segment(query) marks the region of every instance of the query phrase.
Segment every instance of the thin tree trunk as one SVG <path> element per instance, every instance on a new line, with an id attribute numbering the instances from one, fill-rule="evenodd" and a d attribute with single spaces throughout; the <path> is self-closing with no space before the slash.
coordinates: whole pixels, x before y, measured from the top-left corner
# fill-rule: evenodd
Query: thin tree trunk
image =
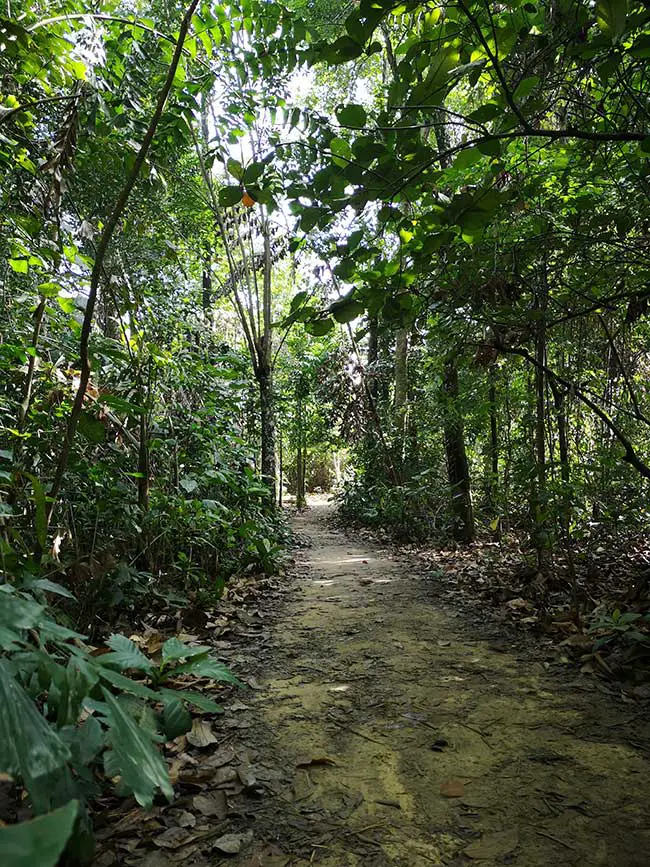
<path id="1" fill-rule="evenodd" d="M 283 437 L 281 428 L 276 428 L 278 444 L 278 498 L 277 500 L 279 508 L 283 508 L 283 484 L 284 462 Z"/>
<path id="2" fill-rule="evenodd" d="M 261 428 L 261 465 L 262 475 L 271 490 L 273 504 L 276 502 L 276 450 L 275 427 L 275 408 L 273 374 L 272 319 L 272 253 L 270 243 L 270 228 L 268 219 L 264 219 L 262 228 L 264 247 L 262 305 L 262 328 L 258 344 L 257 376 L 260 390 Z"/>
<path id="3" fill-rule="evenodd" d="M 444 440 L 447 464 L 448 476 L 452 499 L 453 536 L 456 541 L 467 543 L 473 541 L 475 533 L 469 469 L 464 438 L 463 422 L 458 410 L 459 383 L 457 366 L 454 359 L 447 359 L 444 370 L 443 381 L 445 400 Z"/>
<path id="4" fill-rule="evenodd" d="M 546 426 L 546 378 L 545 374 L 546 354 L 546 332 L 545 319 L 548 295 L 545 285 L 543 286 L 538 301 L 539 318 L 536 331 L 535 354 L 536 361 L 535 374 L 535 447 L 536 473 L 536 487 L 534 493 L 534 540 L 537 557 L 537 566 L 541 573 L 547 568 L 550 551 L 550 538 L 548 524 L 547 489 Z"/>
<path id="5" fill-rule="evenodd" d="M 405 455 L 408 384 L 408 363 L 409 329 L 401 328 L 397 331 L 394 356 L 394 384 L 393 405 L 394 427 L 395 432 L 394 447 L 397 465 L 402 473 Z"/>
<path id="6" fill-rule="evenodd" d="M 212 324 L 212 320 L 213 312 L 212 308 L 213 298 L 213 292 L 211 266 L 210 254 L 206 251 L 204 258 L 202 273 L 202 306 L 205 319 Z"/>
<path id="7" fill-rule="evenodd" d="M 577 623 L 580 616 L 579 608 L 578 591 L 573 553 L 573 545 L 571 533 L 571 510 L 570 469 L 569 440 L 567 426 L 567 415 L 565 407 L 565 393 L 552 378 L 548 379 L 553 394 L 556 417 L 562 486 L 560 517 L 560 524 L 567 561 L 568 576 L 572 588 L 574 603 L 574 614 Z"/>
<path id="8" fill-rule="evenodd" d="M 261 446 L 261 475 L 271 491 L 273 502 L 276 502 L 276 460 L 274 392 L 272 371 L 269 366 L 258 368 L 257 376 L 260 398 Z"/>
<path id="9" fill-rule="evenodd" d="M 305 490 L 305 477 L 304 430 L 303 407 L 303 401 L 302 394 L 299 393 L 297 400 L 297 439 L 296 462 L 296 505 L 299 509 L 304 508 L 306 503 Z"/>
<path id="10" fill-rule="evenodd" d="M 499 449 L 498 430 L 497 407 L 496 385 L 494 373 L 491 369 L 488 395 L 490 418 L 490 464 L 489 497 L 491 507 L 496 511 L 497 505 L 497 495 L 499 476 Z"/>
<path id="11" fill-rule="evenodd" d="M 18 431 L 23 432 L 25 421 L 30 408 L 36 367 L 38 343 L 42 326 L 47 299 L 42 297 L 36 310 L 34 316 L 34 326 L 31 347 L 33 351 L 29 356 L 27 372 L 23 385 L 23 398 L 19 409 L 18 420 Z"/>
<path id="12" fill-rule="evenodd" d="M 499 512 L 499 449 L 496 381 L 494 368 L 489 369 L 489 384 L 488 395 L 490 422 L 490 434 L 489 455 L 490 463 L 488 485 L 488 503 L 494 519 L 491 527 L 497 538 L 501 536 L 501 516 Z"/>
<path id="13" fill-rule="evenodd" d="M 370 374 L 366 381 L 367 385 L 367 389 L 369 396 L 376 404 L 378 396 L 378 391 L 377 368 L 379 358 L 378 335 L 378 323 L 376 317 L 369 317 L 367 364 Z"/>

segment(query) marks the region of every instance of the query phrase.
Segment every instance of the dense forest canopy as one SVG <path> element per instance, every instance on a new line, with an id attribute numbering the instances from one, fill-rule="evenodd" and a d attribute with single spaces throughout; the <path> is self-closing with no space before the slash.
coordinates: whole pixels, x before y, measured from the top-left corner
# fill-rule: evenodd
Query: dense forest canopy
<path id="1" fill-rule="evenodd" d="M 307 490 L 336 490 L 345 521 L 388 530 L 402 540 L 466 544 L 475 540 L 515 545 L 540 595 L 559 590 L 576 623 L 590 617 L 604 592 L 591 573 L 593 550 L 643 551 L 650 521 L 649 264 L 650 248 L 650 9 L 640 0 L 393 2 L 200 2 L 27 2 L 7 0 L 0 23 L 0 552 L 2 568 L 0 623 L 0 769 L 20 781 L 52 840 L 53 865 L 75 826 L 75 860 L 88 860 L 87 805 L 101 788 L 92 763 L 107 762 L 142 805 L 173 791 L 155 745 L 157 727 L 169 738 L 192 724 L 187 707 L 211 702 L 164 686 L 176 667 L 204 678 L 234 679 L 209 650 L 170 642 L 155 662 L 125 636 L 139 609 L 211 603 L 234 575 L 277 571 L 290 537 L 280 507 L 288 491 L 302 507 Z M 649 645 L 641 608 L 621 627 L 610 605 L 605 618 L 637 648 Z M 619 596 L 638 603 L 642 592 L 627 573 L 617 577 Z M 34 768 L 31 743 L 42 744 L 43 763 Z M 27 848 L 35 835 L 9 828 Z M 97 712 L 77 725 L 87 701 Z"/>

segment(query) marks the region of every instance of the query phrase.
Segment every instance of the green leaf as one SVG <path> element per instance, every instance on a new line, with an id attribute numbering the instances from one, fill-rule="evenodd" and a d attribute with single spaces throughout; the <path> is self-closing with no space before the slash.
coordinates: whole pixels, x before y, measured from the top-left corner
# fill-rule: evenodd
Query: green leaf
<path id="1" fill-rule="evenodd" d="M 100 678 L 126 693 L 148 699 L 157 699 L 158 696 L 156 692 L 140 682 L 134 680 L 110 669 L 98 666 L 98 671 Z"/>
<path id="2" fill-rule="evenodd" d="M 230 174 L 238 180 L 242 179 L 244 173 L 242 165 L 239 161 L 233 158 L 229 158 L 226 165 L 228 170 Z M 241 199 L 241 192 L 240 197 Z"/>
<path id="3" fill-rule="evenodd" d="M 345 35 L 340 37 L 332 44 L 325 47 L 322 53 L 322 57 L 325 61 L 335 65 L 352 60 L 360 56 L 364 50 L 363 44 L 356 41 L 349 36 Z"/>
<path id="4" fill-rule="evenodd" d="M 650 154 L 650 135 L 640 142 L 639 146 L 639 150 L 644 154 Z"/>
<path id="5" fill-rule="evenodd" d="M 364 313 L 365 309 L 365 305 L 360 301 L 353 299 L 346 299 L 331 305 L 330 310 L 331 314 L 338 323 L 343 324 L 348 323 Z"/>
<path id="6" fill-rule="evenodd" d="M 68 314 L 71 314 L 76 310 L 74 300 L 75 299 L 60 295 L 56 299 L 58 304 L 64 312 Z"/>
<path id="7" fill-rule="evenodd" d="M 163 698 L 164 707 L 163 716 L 163 721 L 165 737 L 170 741 L 192 729 L 192 717 L 185 707 L 182 700 L 176 696 L 165 695 Z"/>
<path id="8" fill-rule="evenodd" d="M 114 652 L 98 657 L 98 662 L 102 665 L 112 665 L 122 670 L 135 669 L 146 672 L 150 672 L 154 670 L 154 665 L 150 659 L 140 650 L 134 642 L 123 635 L 119 634 L 113 634 L 107 641 L 108 645 Z"/>
<path id="9" fill-rule="evenodd" d="M 105 746 L 105 732 L 97 717 L 93 715 L 88 717 L 83 723 L 65 726 L 58 731 L 60 735 L 68 745 L 71 751 L 75 765 L 80 765 L 86 767 L 98 756 Z"/>
<path id="10" fill-rule="evenodd" d="M 536 87 L 540 81 L 540 76 L 533 75 L 521 81 L 515 90 L 513 95 L 515 99 L 520 100 L 525 99 Z"/>
<path id="11" fill-rule="evenodd" d="M 240 202 L 243 194 L 240 185 L 228 186 L 221 189 L 218 195 L 219 204 L 225 207 L 230 207 L 234 206 Z"/>
<path id="12" fill-rule="evenodd" d="M 328 317 L 324 319 L 314 320 L 306 323 L 305 326 L 306 331 L 313 336 L 318 337 L 324 336 L 335 327 L 335 322 L 330 318 Z"/>
<path id="13" fill-rule="evenodd" d="M 367 120 L 367 114 L 365 108 L 358 104 L 349 104 L 344 106 L 339 106 L 336 110 L 336 114 L 338 121 L 342 126 L 356 128 L 362 128 L 366 126 Z"/>
<path id="14" fill-rule="evenodd" d="M 263 174 L 265 167 L 265 162 L 254 162 L 247 165 L 243 174 L 243 182 L 247 185 L 255 184 Z"/>
<path id="15" fill-rule="evenodd" d="M 0 585 L 0 625 L 9 628 L 22 630 L 34 628 L 39 624 L 44 613 L 44 606 L 18 595 L 10 585 Z"/>
<path id="16" fill-rule="evenodd" d="M 38 285 L 38 290 L 40 295 L 47 298 L 57 297 L 61 291 L 61 287 L 59 284 L 49 281 L 42 283 Z"/>
<path id="17" fill-rule="evenodd" d="M 32 482 L 34 506 L 34 523 L 38 542 L 43 550 L 47 544 L 47 534 L 48 526 L 46 500 L 45 492 L 38 477 L 30 473 L 24 473 Z"/>
<path id="18" fill-rule="evenodd" d="M 483 154 L 489 156 L 499 156 L 501 152 L 501 142 L 497 139 L 489 139 L 478 144 L 477 149 Z"/>
<path id="19" fill-rule="evenodd" d="M 199 657 L 184 664 L 174 669 L 174 673 L 188 673 L 193 675 L 230 683 L 241 686 L 241 683 L 223 663 L 216 659 L 208 657 Z"/>
<path id="20" fill-rule="evenodd" d="M 25 589 L 32 590 L 38 590 L 58 595 L 67 598 L 74 599 L 76 598 L 68 589 L 57 583 L 45 578 L 33 579 L 27 581 L 22 585 Z"/>
<path id="21" fill-rule="evenodd" d="M 627 0 L 597 0 L 596 7 L 596 18 L 598 25 L 603 33 L 609 38 L 611 42 L 617 42 L 625 31 L 627 15 Z"/>
<path id="22" fill-rule="evenodd" d="M 88 412 L 83 412 L 79 419 L 78 430 L 88 441 L 94 444 L 99 444 L 105 441 L 106 435 L 106 429 L 103 423 L 95 416 Z"/>
<path id="23" fill-rule="evenodd" d="M 333 156 L 333 163 L 342 167 L 347 166 L 352 156 L 352 152 L 348 143 L 348 142 L 341 138 L 335 137 L 330 141 L 329 146 Z"/>
<path id="24" fill-rule="evenodd" d="M 8 259 L 8 263 L 11 269 L 15 272 L 21 274 L 27 274 L 29 270 L 29 265 L 27 259 Z"/>
<path id="25" fill-rule="evenodd" d="M 72 833 L 78 813 L 79 803 L 75 800 L 71 800 L 64 806 L 37 818 L 14 825 L 0 827 L 0 848 L 3 858 L 3 867 L 55 867 Z"/>
<path id="26" fill-rule="evenodd" d="M 48 808 L 55 780 L 63 776 L 70 758 L 70 751 L 40 713 L 34 703 L 15 679 L 8 665 L 4 660 L 0 660 L 0 771 L 22 778 L 37 812 L 43 812 Z"/>
<path id="27" fill-rule="evenodd" d="M 468 115 L 469 118 L 479 123 L 484 123 L 501 116 L 504 114 L 504 108 L 500 105 L 492 101 L 481 106 Z"/>
<path id="28" fill-rule="evenodd" d="M 224 707 L 200 693 L 195 692 L 162 688 L 160 691 L 161 695 L 178 698 L 204 712 L 220 714 L 224 713 Z"/>
<path id="29" fill-rule="evenodd" d="M 178 638 L 172 637 L 163 644 L 162 651 L 162 662 L 165 664 L 172 660 L 187 659 L 194 656 L 201 655 L 205 655 L 210 652 L 210 648 L 201 646 L 192 647 L 179 640 Z"/>
<path id="30" fill-rule="evenodd" d="M 138 416 L 143 414 L 147 411 L 145 408 L 115 395 L 103 395 L 101 398 L 101 402 L 111 409 L 121 413 Z"/>
<path id="31" fill-rule="evenodd" d="M 112 749 L 111 759 L 119 770 L 122 786 L 131 791 L 139 804 L 145 807 L 151 807 L 157 788 L 171 801 L 173 797 L 173 788 L 170 781 L 166 765 L 149 732 L 142 728 L 126 713 L 108 690 L 102 689 L 107 706 L 107 716 L 109 724 L 107 739 Z"/>

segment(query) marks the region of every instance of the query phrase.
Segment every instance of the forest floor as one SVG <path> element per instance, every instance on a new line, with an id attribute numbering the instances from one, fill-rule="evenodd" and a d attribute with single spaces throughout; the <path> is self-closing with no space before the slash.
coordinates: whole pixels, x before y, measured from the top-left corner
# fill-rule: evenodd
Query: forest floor
<path id="1" fill-rule="evenodd" d="M 650 847 L 650 734 L 647 705 L 622 698 L 620 691 L 576 670 L 557 670 L 538 654 L 534 640 L 507 632 L 481 607 L 460 606 L 392 550 L 333 529 L 328 505 L 323 497 L 292 521 L 305 546 L 297 551 L 293 579 L 277 583 L 270 598 L 259 597 L 239 619 L 248 625 L 237 640 L 220 642 L 221 653 L 235 671 L 250 675 L 251 688 L 237 693 L 199 765 L 211 768 L 199 797 L 186 788 L 186 811 L 204 814 L 194 830 L 188 817 L 171 846 L 159 841 L 174 838 L 173 828 L 164 832 L 146 858 L 122 861 L 155 867 L 171 864 L 233 864 L 239 867 L 286 867 L 319 863 L 322 867 L 464 865 L 648 867 Z M 222 836 L 213 847 L 214 831 L 194 832 L 212 825 Z M 170 825 L 180 800 L 162 824 Z"/>

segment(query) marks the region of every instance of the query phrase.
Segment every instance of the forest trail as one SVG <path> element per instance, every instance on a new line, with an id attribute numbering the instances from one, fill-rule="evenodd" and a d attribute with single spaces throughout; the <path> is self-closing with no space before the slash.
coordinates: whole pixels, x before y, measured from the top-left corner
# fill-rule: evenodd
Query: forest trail
<path id="1" fill-rule="evenodd" d="M 329 867 L 403 865 L 507 864 L 528 867 L 555 865 L 626 867 L 647 865 L 650 848 L 650 751 L 644 709 L 600 693 L 585 675 L 552 675 L 525 650 L 478 636 L 464 613 L 441 603 L 430 583 L 385 549 L 348 538 L 328 526 L 328 506 L 321 501 L 294 519 L 295 529 L 310 539 L 312 546 L 297 553 L 302 591 L 294 594 L 273 629 L 263 688 L 253 698 L 253 728 L 247 733 L 266 762 L 272 755 L 277 771 L 274 793 L 253 806 L 255 844 L 234 863 L 267 867 L 316 863 Z"/>

